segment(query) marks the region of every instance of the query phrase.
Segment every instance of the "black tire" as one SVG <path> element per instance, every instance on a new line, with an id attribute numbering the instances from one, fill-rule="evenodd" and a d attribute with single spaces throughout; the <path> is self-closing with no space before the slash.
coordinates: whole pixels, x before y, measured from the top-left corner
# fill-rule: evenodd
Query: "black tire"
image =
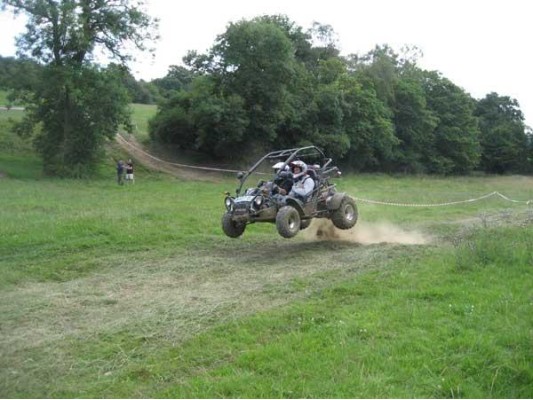
<path id="1" fill-rule="evenodd" d="M 300 226 L 300 230 L 303 230 L 309 227 L 311 223 L 312 220 L 310 219 L 306 219 L 308 220 L 301 220 Z"/>
<path id="2" fill-rule="evenodd" d="M 246 223 L 238 223 L 232 220 L 230 213 L 226 212 L 222 218 L 222 228 L 224 232 L 227 236 L 232 238 L 236 238 L 240 236 L 244 233 L 246 227 Z"/>
<path id="3" fill-rule="evenodd" d="M 276 226 L 279 234 L 283 237 L 288 238 L 292 238 L 299 232 L 301 223 L 300 216 L 297 210 L 290 206 L 283 206 L 278 212 L 276 219 Z"/>
<path id="4" fill-rule="evenodd" d="M 336 228 L 346 230 L 352 228 L 357 222 L 358 216 L 358 212 L 355 200 L 348 196 L 344 196 L 340 204 L 339 208 L 331 212 L 331 218 L 332 222 Z"/>

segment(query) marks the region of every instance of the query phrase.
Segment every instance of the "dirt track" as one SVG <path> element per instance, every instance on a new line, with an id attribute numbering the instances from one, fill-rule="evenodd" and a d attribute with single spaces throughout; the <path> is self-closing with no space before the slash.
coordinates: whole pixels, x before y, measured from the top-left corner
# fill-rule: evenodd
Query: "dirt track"
<path id="1" fill-rule="evenodd" d="M 210 181 L 217 181 L 221 173 L 230 172 L 235 172 L 237 171 L 219 169 L 213 168 L 190 166 L 183 164 L 167 161 L 159 158 L 149 153 L 132 135 L 122 134 L 117 134 L 116 139 L 116 143 L 133 158 L 142 165 L 149 169 L 167 173 L 176 177 L 189 180 Z"/>

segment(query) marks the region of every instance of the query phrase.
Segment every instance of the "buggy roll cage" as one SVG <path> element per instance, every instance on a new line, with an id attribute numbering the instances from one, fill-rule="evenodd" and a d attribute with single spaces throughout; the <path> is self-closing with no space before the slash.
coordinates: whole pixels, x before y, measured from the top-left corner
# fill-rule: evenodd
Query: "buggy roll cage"
<path id="1" fill-rule="evenodd" d="M 266 160 L 284 160 L 283 164 L 275 176 L 279 176 L 279 173 L 285 170 L 286 166 L 290 164 L 294 160 L 302 158 L 311 157 L 320 158 L 322 162 L 320 176 L 337 170 L 337 167 L 333 167 L 327 170 L 326 169 L 332 161 L 332 159 L 326 157 L 322 150 L 315 146 L 308 146 L 306 147 L 297 148 L 274 151 L 267 154 L 258 161 L 246 172 L 240 172 L 237 174 L 240 184 L 236 191 L 236 195 L 239 196 L 243 186 L 248 177 L 255 172 L 256 169 Z"/>

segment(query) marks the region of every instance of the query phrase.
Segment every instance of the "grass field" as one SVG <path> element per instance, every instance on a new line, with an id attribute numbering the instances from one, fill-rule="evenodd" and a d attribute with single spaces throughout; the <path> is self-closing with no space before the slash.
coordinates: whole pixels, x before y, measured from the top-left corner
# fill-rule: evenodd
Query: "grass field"
<path id="1" fill-rule="evenodd" d="M 138 139 L 140 141 L 145 143 L 149 140 L 148 131 L 148 123 L 149 119 L 155 115 L 156 111 L 156 106 L 152 105 L 138 104 L 132 104 L 131 107 L 132 112 L 133 132 L 132 132 Z"/>
<path id="2" fill-rule="evenodd" d="M 317 223 L 291 240 L 280 238 L 271 224 L 249 226 L 243 237 L 235 240 L 225 237 L 220 229 L 224 190 L 234 190 L 236 179 L 224 174 L 205 181 L 184 180 L 138 167 L 135 185 L 118 186 L 115 182 L 114 158 L 128 156 L 115 146 L 94 181 L 57 180 L 41 176 L 39 159 L 27 152 L 0 151 L 0 398 L 459 398 L 533 398 L 533 207 L 524 203 L 533 198 L 533 178 L 519 176 L 442 178 L 375 175 L 345 176 L 337 181 L 339 189 L 359 198 L 401 203 L 436 203 L 473 199 L 494 191 L 523 202 L 515 204 L 497 197 L 446 207 L 411 207 L 376 205 L 358 201 L 360 220 L 353 231 L 317 236 Z"/>

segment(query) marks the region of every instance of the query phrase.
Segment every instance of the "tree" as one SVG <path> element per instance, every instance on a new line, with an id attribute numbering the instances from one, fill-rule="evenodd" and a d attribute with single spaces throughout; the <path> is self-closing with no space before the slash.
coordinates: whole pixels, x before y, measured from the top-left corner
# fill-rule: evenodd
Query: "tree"
<path id="1" fill-rule="evenodd" d="M 144 43 L 156 38 L 153 32 L 158 24 L 142 11 L 142 2 L 131 3 L 126 0 L 63 0 L 59 1 L 39 0 L 2 0 L 3 7 L 28 15 L 27 32 L 19 37 L 17 43 L 19 54 L 28 56 L 45 66 L 40 84 L 35 90 L 35 94 L 28 105 L 28 119 L 35 123 L 42 123 L 42 131 L 36 143 L 43 158 L 45 171 L 51 174 L 80 177 L 89 174 L 96 164 L 103 139 L 113 135 L 118 126 L 127 122 L 127 108 L 129 99 L 120 85 L 121 77 L 112 71 L 102 70 L 94 65 L 95 54 L 102 52 L 124 64 L 132 58 L 127 52 L 127 46 L 132 43 L 138 49 L 145 50 Z M 99 88 L 97 93 L 90 88 Z"/>
<path id="2" fill-rule="evenodd" d="M 171 65 L 165 77 L 156 79 L 151 82 L 154 85 L 159 89 L 161 96 L 168 99 L 179 90 L 187 90 L 190 86 L 193 79 L 194 75 L 190 70 L 181 66 Z"/>
<path id="3" fill-rule="evenodd" d="M 41 83 L 35 91 L 35 97 L 28 111 L 33 121 L 38 122 L 41 128 L 35 140 L 36 146 L 44 161 L 44 172 L 50 175 L 78 178 L 91 175 L 102 154 L 102 146 L 106 138 L 113 138 L 120 125 L 129 125 L 129 110 L 125 105 L 129 104 L 130 98 L 127 91 L 121 83 L 121 76 L 116 69 L 110 68 L 103 70 L 88 66 L 81 68 L 47 66 L 43 72 Z"/>
<path id="4" fill-rule="evenodd" d="M 272 23 L 259 21 L 242 21 L 235 24 L 230 24 L 225 34 L 220 36 L 213 50 L 214 57 L 221 60 L 220 67 L 221 90 L 227 95 L 238 95 L 244 100 L 246 109 L 250 120 L 249 132 L 265 143 L 272 142 L 277 136 L 276 129 L 278 125 L 284 118 L 284 114 L 287 103 L 287 91 L 294 74 L 294 58 L 292 44 L 283 31 L 276 25 Z"/>
<path id="5" fill-rule="evenodd" d="M 373 88 L 362 85 L 356 77 L 345 75 L 339 82 L 339 92 L 342 93 L 344 116 L 343 123 L 344 129 L 350 141 L 349 150 L 343 160 L 349 166 L 357 170 L 370 171 L 382 170 L 387 161 L 392 158 L 392 153 L 398 141 L 394 134 L 394 130 L 389 116 L 390 112 L 383 102 L 379 100 L 376 92 Z"/>
<path id="6" fill-rule="evenodd" d="M 475 114 L 479 119 L 481 149 L 482 147 L 481 166 L 484 171 L 494 173 L 517 172 L 525 172 L 528 167 L 528 139 L 526 135 L 523 115 L 516 99 L 512 99 L 507 96 L 501 96 L 493 92 L 477 102 Z"/>
<path id="7" fill-rule="evenodd" d="M 430 157 L 427 162 L 430 172 L 444 174 L 465 174 L 476 168 L 479 162 L 481 151 L 479 144 L 479 130 L 476 117 L 474 116 L 475 102 L 464 90 L 457 86 L 437 72 L 431 71 L 424 71 L 423 86 L 427 103 L 427 107 L 437 119 L 429 153 Z"/>
<path id="8" fill-rule="evenodd" d="M 119 77 L 122 84 L 126 89 L 130 97 L 130 103 L 149 104 L 154 104 L 159 95 L 156 87 L 142 80 L 138 82 L 125 65 L 112 63 L 108 65 L 108 69 L 112 69 L 116 71 L 117 77 Z"/>
<path id="9" fill-rule="evenodd" d="M 394 105 L 394 89 L 399 76 L 399 57 L 390 47 L 386 46 L 377 46 L 371 51 L 365 55 L 356 59 L 356 64 L 351 66 L 355 69 L 355 73 L 359 80 L 367 86 L 372 86 L 376 92 L 379 99 L 390 108 Z"/>
<path id="10" fill-rule="evenodd" d="M 196 147 L 200 143 L 214 143 L 220 134 L 218 118 L 224 115 L 224 126 L 231 126 L 228 121 L 238 124 L 240 132 L 242 122 L 247 124 L 242 135 L 231 135 L 233 146 L 224 145 L 217 150 L 219 156 L 235 157 L 244 153 L 238 149 L 245 147 L 259 152 L 263 148 L 269 148 L 277 141 L 279 129 L 292 113 L 292 102 L 291 86 L 298 81 L 296 74 L 298 66 L 294 56 L 294 49 L 287 33 L 289 26 L 283 19 L 284 26 L 279 26 L 276 18 L 261 17 L 250 21 L 242 20 L 236 23 L 231 23 L 223 34 L 219 35 L 215 43 L 207 54 L 203 55 L 191 52 L 184 58 L 184 62 L 196 76 L 195 80 L 209 77 L 211 84 L 211 94 L 216 100 L 207 107 L 207 103 L 203 101 L 203 107 L 198 110 L 189 109 L 195 114 L 188 116 L 197 122 L 201 119 L 204 129 L 200 132 Z M 231 109 L 228 105 L 233 105 L 236 114 L 230 118 Z M 221 154 L 222 149 L 226 149 L 227 154 Z M 224 110 L 221 115 L 217 110 Z M 214 119 L 208 124 L 209 118 Z M 227 137 L 222 135 L 225 142 Z M 200 115 L 203 111 L 207 115 Z"/>
<path id="11" fill-rule="evenodd" d="M 428 163 L 432 156 L 431 152 L 435 129 L 438 121 L 433 112 L 428 109 L 425 94 L 420 81 L 407 76 L 401 75 L 395 86 L 394 106 L 392 106 L 395 134 L 399 141 L 398 145 L 394 150 L 394 155 L 390 161 L 389 169 L 407 172 L 428 172 Z"/>
<path id="12" fill-rule="evenodd" d="M 225 157 L 229 158 L 238 152 L 234 150 L 244 143 L 244 135 L 249 124 L 244 108 L 244 100 L 237 95 L 222 96 L 215 91 L 215 81 L 212 76 L 203 76 L 194 80 L 189 91 L 178 91 L 169 99 L 161 103 L 157 114 L 150 122 L 150 134 L 152 138 L 163 142 L 177 145 L 180 149 L 194 149 L 215 158 Z"/>

